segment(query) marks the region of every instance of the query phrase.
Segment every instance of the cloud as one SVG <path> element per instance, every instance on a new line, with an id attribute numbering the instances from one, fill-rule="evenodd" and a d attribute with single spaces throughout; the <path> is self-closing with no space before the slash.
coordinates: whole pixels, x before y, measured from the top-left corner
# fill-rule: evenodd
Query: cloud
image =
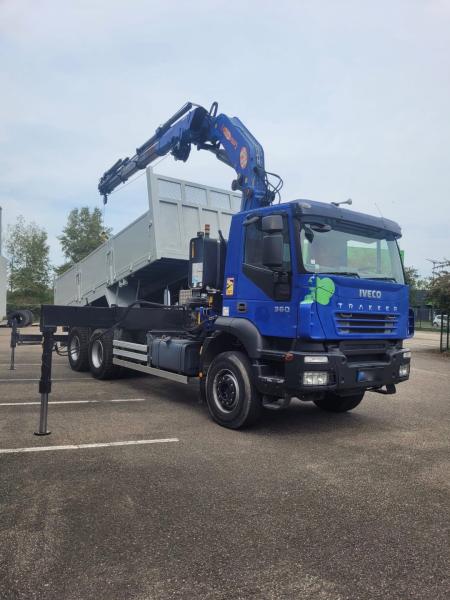
<path id="1" fill-rule="evenodd" d="M 407 263 L 429 271 L 426 258 L 449 255 L 447 237 L 450 190 L 450 121 L 447 114 L 450 103 L 450 11 L 446 2 L 299 2 L 223 1 L 163 2 L 102 0 L 65 3 L 55 1 L 3 0 L 0 4 L 0 90 L 0 199 L 6 220 L 12 222 L 20 212 L 48 229 L 54 263 L 62 261 L 57 239 L 69 210 L 79 205 L 101 206 L 96 189 L 99 176 L 119 157 L 130 155 L 158 126 L 188 99 L 208 105 L 217 99 L 223 112 L 240 117 L 264 145 L 267 168 L 280 173 L 285 181 L 284 200 L 306 197 L 327 201 L 353 198 L 356 210 L 383 214 L 402 223 Z M 162 172 L 227 188 L 234 174 L 207 154 L 194 152 L 186 165 L 167 159 L 157 168 Z M 145 185 L 140 181 L 112 197 L 105 216 L 117 231 L 146 209 Z"/>

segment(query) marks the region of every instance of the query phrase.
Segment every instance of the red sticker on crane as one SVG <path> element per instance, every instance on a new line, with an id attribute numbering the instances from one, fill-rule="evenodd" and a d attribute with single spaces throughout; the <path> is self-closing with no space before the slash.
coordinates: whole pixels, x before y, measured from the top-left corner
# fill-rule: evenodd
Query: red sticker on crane
<path id="1" fill-rule="evenodd" d="M 242 169 L 245 169 L 247 167 L 248 161 L 248 152 L 246 147 L 244 146 L 243 146 L 240 151 L 240 165 Z"/>

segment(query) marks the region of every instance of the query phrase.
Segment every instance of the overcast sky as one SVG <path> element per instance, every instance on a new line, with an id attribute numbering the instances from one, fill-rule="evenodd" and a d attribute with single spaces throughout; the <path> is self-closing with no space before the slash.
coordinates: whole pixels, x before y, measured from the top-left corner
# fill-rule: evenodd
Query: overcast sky
<path id="1" fill-rule="evenodd" d="M 6 224 L 14 221 L 19 213 L 48 229 L 53 263 L 63 262 L 57 239 L 70 209 L 81 205 L 102 206 L 96 189 L 100 175 L 119 157 L 128 156 L 188 99 L 208 107 L 216 99 L 222 112 L 240 117 L 265 148 L 266 169 L 280 173 L 285 181 L 282 199 L 309 198 L 329 202 L 353 198 L 355 209 L 397 220 L 402 225 L 406 263 L 429 273 L 427 258 L 450 257 L 450 0 L 304 1 L 210 1 L 0 0 L 0 199 Z M 208 153 L 194 151 L 186 164 L 164 159 L 156 171 L 228 189 L 234 173 Z M 106 210 L 106 224 L 118 231 L 146 209 L 145 177 L 112 196 Z"/>

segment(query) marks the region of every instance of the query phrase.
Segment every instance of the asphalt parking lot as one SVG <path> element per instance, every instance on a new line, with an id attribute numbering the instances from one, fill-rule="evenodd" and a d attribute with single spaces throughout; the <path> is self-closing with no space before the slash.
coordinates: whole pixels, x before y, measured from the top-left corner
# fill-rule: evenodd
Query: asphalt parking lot
<path id="1" fill-rule="evenodd" d="M 370 393 L 354 412 L 337 416 L 323 413 L 310 404 L 295 402 L 286 411 L 268 414 L 260 425 L 243 433 L 226 430 L 212 423 L 194 388 L 144 376 L 99 383 L 88 374 L 71 372 L 63 358 L 55 356 L 49 417 L 50 437 L 33 436 L 38 420 L 39 347 L 19 347 L 16 371 L 9 371 L 9 330 L 0 330 L 0 559 L 0 599 L 102 600 L 193 599 L 442 599 L 449 597 L 448 574 L 449 548 L 448 537 L 449 482 L 448 422 L 450 393 L 450 361 L 434 351 L 439 341 L 435 333 L 420 333 L 408 345 L 414 350 L 411 381 L 399 386 L 396 397 Z M 48 451 L 1 452 L 52 446 Z M 127 445 L 106 445 L 129 441 Z"/>

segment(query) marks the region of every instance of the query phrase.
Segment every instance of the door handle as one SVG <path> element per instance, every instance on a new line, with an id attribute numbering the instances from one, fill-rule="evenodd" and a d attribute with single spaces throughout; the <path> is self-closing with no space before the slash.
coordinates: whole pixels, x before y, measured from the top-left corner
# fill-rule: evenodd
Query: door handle
<path id="1" fill-rule="evenodd" d="M 238 302 L 237 307 L 238 312 L 245 313 L 243 312 L 247 312 L 247 303 L 245 302 Z"/>

